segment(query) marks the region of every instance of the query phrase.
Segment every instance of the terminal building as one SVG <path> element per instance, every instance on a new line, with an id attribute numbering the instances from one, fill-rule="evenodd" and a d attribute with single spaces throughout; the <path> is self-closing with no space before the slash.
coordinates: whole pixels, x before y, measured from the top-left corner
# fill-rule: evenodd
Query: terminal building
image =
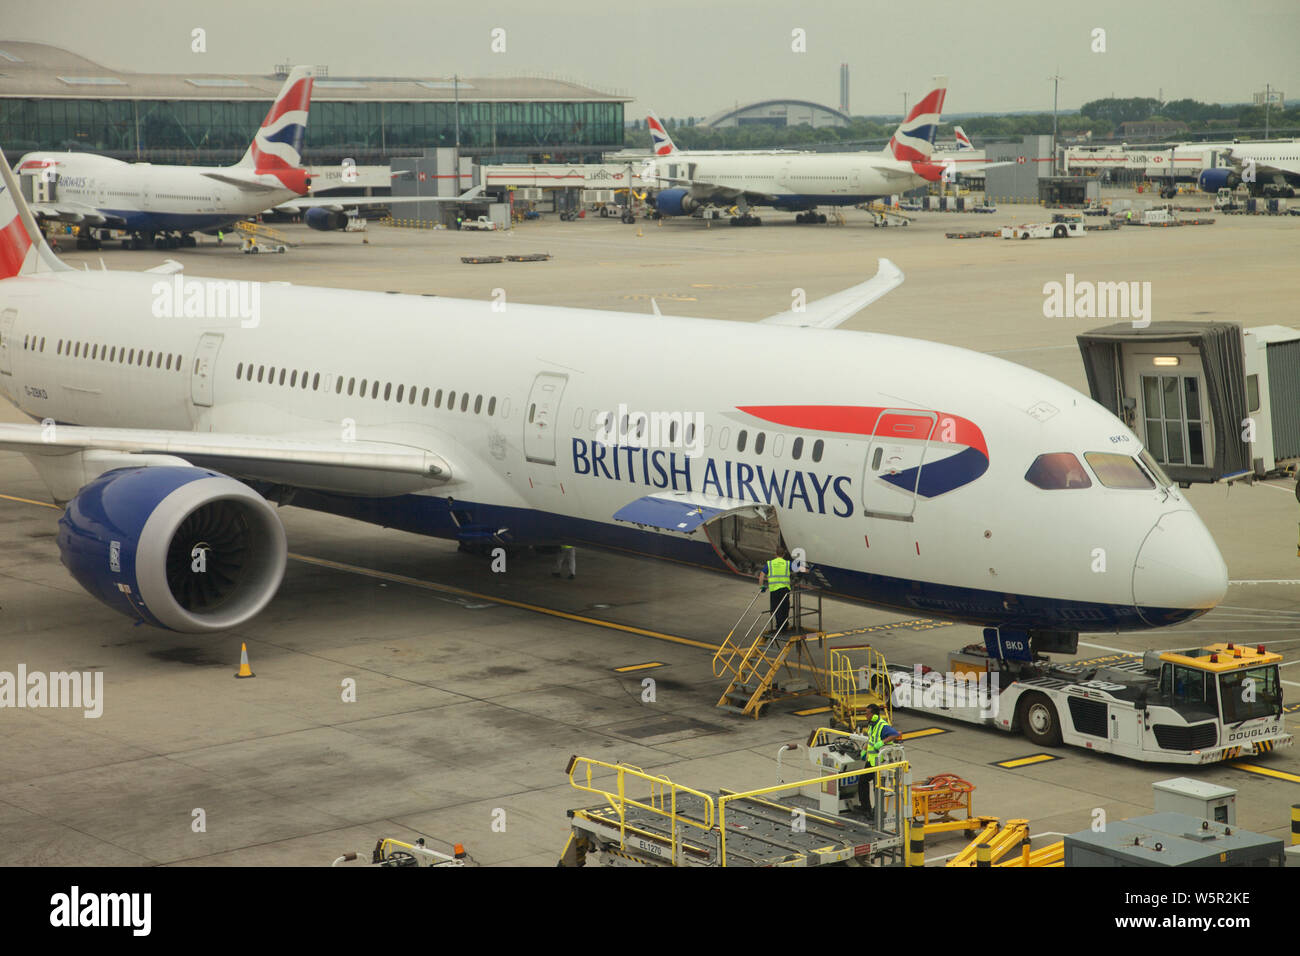
<path id="1" fill-rule="evenodd" d="M 498 162 L 598 162 L 602 153 L 623 148 L 624 106 L 632 98 L 553 78 L 339 77 L 320 75 L 315 84 L 303 161 L 323 165 L 349 159 L 360 165 L 387 165 L 394 156 L 411 156 L 429 148 L 459 147 L 461 156 Z M 85 150 L 128 161 L 189 164 L 233 164 L 241 158 L 287 73 L 287 66 L 267 75 L 133 73 L 109 68 L 57 47 L 35 43 L 0 41 L 0 143 L 11 157 L 33 150 Z"/>

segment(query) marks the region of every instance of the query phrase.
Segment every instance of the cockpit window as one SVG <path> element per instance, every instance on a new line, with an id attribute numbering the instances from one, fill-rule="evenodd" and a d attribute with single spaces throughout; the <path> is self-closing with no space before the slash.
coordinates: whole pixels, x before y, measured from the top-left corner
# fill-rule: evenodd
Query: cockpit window
<path id="1" fill-rule="evenodd" d="M 1114 489 L 1152 489 L 1154 485 L 1151 478 L 1146 474 L 1133 458 L 1121 454 L 1097 452 L 1087 452 L 1084 457 L 1103 486 Z"/>
<path id="2" fill-rule="evenodd" d="M 1161 487 L 1168 488 L 1172 486 L 1172 482 L 1160 466 L 1148 452 L 1144 449 L 1139 455 L 1139 459 Z"/>
<path id="3" fill-rule="evenodd" d="M 1025 479 L 1037 487 L 1045 490 L 1080 489 L 1091 487 L 1091 482 L 1085 470 L 1074 454 L 1066 452 L 1043 454 L 1037 457 L 1025 475 Z"/>

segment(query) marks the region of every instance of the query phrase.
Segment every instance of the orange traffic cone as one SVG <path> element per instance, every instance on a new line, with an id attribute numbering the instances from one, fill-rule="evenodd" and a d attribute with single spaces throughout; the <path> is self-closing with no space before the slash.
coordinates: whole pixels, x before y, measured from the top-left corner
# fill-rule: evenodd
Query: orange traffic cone
<path id="1" fill-rule="evenodd" d="M 256 677 L 251 670 L 249 662 L 246 643 L 241 643 L 241 654 L 239 670 L 235 677 L 239 679 Z"/>

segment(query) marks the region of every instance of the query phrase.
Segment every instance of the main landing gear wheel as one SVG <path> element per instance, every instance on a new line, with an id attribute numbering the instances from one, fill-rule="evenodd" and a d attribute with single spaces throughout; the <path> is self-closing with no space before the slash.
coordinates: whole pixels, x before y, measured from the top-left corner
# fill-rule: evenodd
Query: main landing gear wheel
<path id="1" fill-rule="evenodd" d="M 1062 738 L 1058 714 L 1052 702 L 1043 694 L 1036 692 L 1030 692 L 1023 697 L 1019 709 L 1019 724 L 1026 737 L 1037 746 L 1050 747 L 1060 745 Z"/>

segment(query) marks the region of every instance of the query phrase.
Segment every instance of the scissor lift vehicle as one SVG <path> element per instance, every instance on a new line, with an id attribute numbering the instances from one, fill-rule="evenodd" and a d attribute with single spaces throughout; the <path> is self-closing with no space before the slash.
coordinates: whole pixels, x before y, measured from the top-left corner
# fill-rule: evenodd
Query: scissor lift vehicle
<path id="1" fill-rule="evenodd" d="M 573 756 L 565 770 L 574 789 L 604 797 L 604 804 L 568 811 L 571 832 L 561 856 L 560 866 L 608 865 L 621 866 L 777 866 L 800 867 L 840 864 L 866 866 L 905 865 L 911 824 L 904 815 L 910 768 L 898 746 L 884 750 L 876 768 L 864 769 L 859 761 L 852 770 L 745 792 L 721 790 L 714 794 L 691 788 L 632 766 Z M 848 791 L 865 771 L 877 776 L 873 819 L 840 807 L 838 793 Z M 815 767 L 827 743 L 808 748 Z M 847 746 L 861 748 L 862 737 Z M 829 736 L 848 737 L 828 729 Z"/>

